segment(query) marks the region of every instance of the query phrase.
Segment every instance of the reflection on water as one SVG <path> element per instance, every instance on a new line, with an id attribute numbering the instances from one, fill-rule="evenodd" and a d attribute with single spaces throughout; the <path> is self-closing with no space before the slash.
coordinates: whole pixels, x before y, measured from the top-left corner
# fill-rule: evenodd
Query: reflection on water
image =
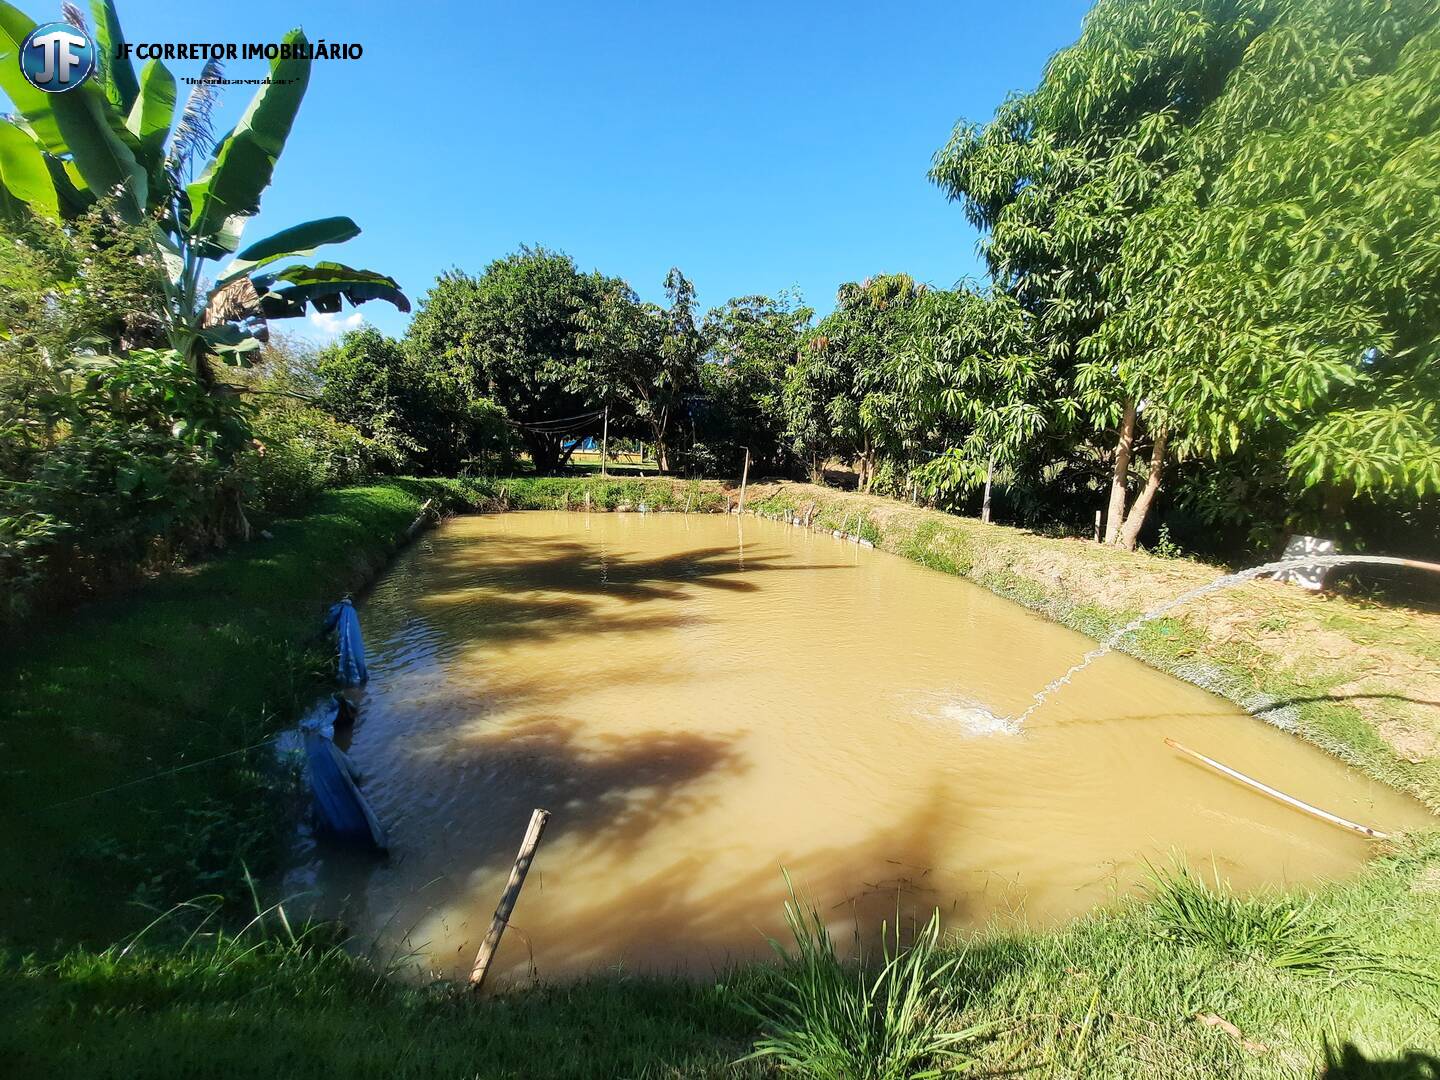
<path id="1" fill-rule="evenodd" d="M 1095 663 L 1019 732 L 1008 720 L 1091 643 L 963 581 L 823 535 L 764 521 L 698 516 L 529 512 L 453 520 L 405 552 L 362 609 L 372 668 L 350 750 L 393 846 L 385 864 L 310 848 L 291 885 L 315 890 L 324 913 L 342 916 L 375 955 L 455 976 L 468 971 L 533 806 L 554 814 L 490 977 L 497 983 L 611 967 L 702 970 L 765 951 L 764 935 L 781 932 L 782 866 L 833 916 L 835 930 L 940 907 L 950 925 L 979 925 L 996 918 L 1041 924 L 1078 913 L 1136 885 L 1145 865 L 1177 848 L 1246 887 L 1344 874 L 1360 864 L 1368 843 L 1225 781 L 1168 750 L 1162 739 L 1174 737 L 1301 798 L 1388 831 L 1433 821 L 1419 806 L 1213 697 L 1116 654 Z"/>

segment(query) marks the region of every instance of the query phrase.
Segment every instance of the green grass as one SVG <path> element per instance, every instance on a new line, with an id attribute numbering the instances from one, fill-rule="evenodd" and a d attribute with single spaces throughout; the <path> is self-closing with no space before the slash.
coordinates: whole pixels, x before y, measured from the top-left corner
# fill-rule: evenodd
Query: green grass
<path id="1" fill-rule="evenodd" d="M 844 1080 L 862 1076 L 880 1080 L 904 1080 L 909 1077 L 940 1075 L 965 1063 L 964 1046 L 982 1034 L 982 1028 L 948 1029 L 945 1012 L 958 991 L 954 975 L 965 954 L 942 955 L 939 910 L 907 945 L 902 942 L 900 923 L 881 928 L 882 954 L 872 962 L 858 945 L 851 960 L 841 958 L 819 909 L 796 898 L 793 887 L 784 912 L 793 940 L 793 953 L 772 941 L 780 961 L 769 977 L 761 980 L 751 1008 L 761 1026 L 761 1035 L 747 1060 L 770 1062 L 784 1070 L 820 1080 Z"/>
<path id="2" fill-rule="evenodd" d="M 325 494 L 302 520 L 270 523 L 273 539 L 253 541 L 211 561 L 38 627 L 3 650 L 0 681 L 7 689 L 0 710 L 0 812 L 8 824 L 0 855 L 0 922 L 7 940 L 43 948 L 53 941 L 109 942 L 149 917 L 146 909 L 203 892 L 237 892 L 244 864 L 265 870 L 289 815 L 279 805 L 292 794 L 291 779 L 268 746 L 142 783 L 130 782 L 249 747 L 266 738 L 324 692 L 329 661 L 313 640 L 327 606 L 348 590 L 360 587 L 392 551 L 426 497 L 450 506 L 465 500 L 453 484 L 400 481 Z"/>
<path id="3" fill-rule="evenodd" d="M 8 1080 L 209 1077 L 299 1080 L 506 1077 L 736 1077 L 759 1071 L 729 1067 L 747 1050 L 750 1024 L 730 988 L 674 980 L 610 977 L 477 1003 L 467 989 L 447 984 L 415 986 L 384 979 L 341 952 L 268 942 L 219 951 L 205 947 L 76 952 L 45 965 L 0 962 L 0 1049 Z"/>
<path id="4" fill-rule="evenodd" d="M 453 984 L 411 985 L 391 980 L 319 937 L 266 920 L 270 933 L 196 934 L 183 946 L 166 947 L 154 936 L 129 949 L 77 950 L 53 961 L 0 958 L 0 1057 L 15 1078 L 210 1076 L 235 1077 L 497 1077 L 912 1076 L 950 1065 L 974 1075 L 1137 1078 L 1314 1077 L 1330 1049 L 1365 1066 L 1343 1075 L 1424 1077 L 1440 1055 L 1433 963 L 1397 978 L 1412 958 L 1440 956 L 1440 837 L 1400 845 L 1356 878 L 1283 903 L 1288 915 L 1238 932 L 1223 925 L 1282 902 L 1278 898 L 1225 902 L 1219 915 L 1138 898 L 1051 932 L 995 932 L 942 939 L 927 925 L 905 950 L 893 946 L 867 969 L 841 959 L 813 912 L 792 911 L 796 942 L 778 965 L 733 971 L 715 981 L 633 977 L 611 972 L 576 983 L 477 1000 Z M 1304 946 L 1305 964 L 1274 961 L 1317 935 L 1332 935 L 1344 948 Z M 1383 974 L 1350 962 L 1357 955 L 1379 960 Z M 1197 891 L 1221 895 L 1192 881 L 1180 887 L 1192 902 Z"/>

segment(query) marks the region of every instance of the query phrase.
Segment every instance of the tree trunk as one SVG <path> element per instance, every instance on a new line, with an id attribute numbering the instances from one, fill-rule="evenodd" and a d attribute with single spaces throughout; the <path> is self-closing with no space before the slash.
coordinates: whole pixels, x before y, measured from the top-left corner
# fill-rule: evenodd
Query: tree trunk
<path id="1" fill-rule="evenodd" d="M 873 450 L 868 436 L 862 441 L 862 448 L 859 457 L 860 466 L 859 485 L 859 491 L 866 493 L 870 493 L 874 475 Z"/>
<path id="2" fill-rule="evenodd" d="M 1120 544 L 1127 550 L 1133 551 L 1137 545 L 1138 537 L 1154 499 L 1161 485 L 1167 438 L 1165 430 L 1161 428 L 1155 432 L 1151 454 L 1149 474 L 1145 486 L 1134 501 L 1126 518 L 1120 536 Z"/>
<path id="3" fill-rule="evenodd" d="M 1113 466 L 1111 491 L 1107 513 L 1104 540 L 1106 544 L 1115 544 L 1119 536 L 1125 512 L 1126 492 L 1126 482 L 1132 455 L 1136 422 L 1136 401 L 1127 398 L 1120 427 Z"/>
<path id="4" fill-rule="evenodd" d="M 560 458 L 560 447 L 558 437 L 524 430 L 522 437 L 531 455 L 532 463 L 537 474 L 546 475 L 553 473 L 556 469 Z"/>

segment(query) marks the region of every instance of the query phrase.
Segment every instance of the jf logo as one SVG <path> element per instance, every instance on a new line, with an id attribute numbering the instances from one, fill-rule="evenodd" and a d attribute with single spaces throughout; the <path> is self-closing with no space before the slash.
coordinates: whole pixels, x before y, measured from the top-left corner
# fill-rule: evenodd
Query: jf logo
<path id="1" fill-rule="evenodd" d="M 96 48 L 86 32 L 66 22 L 53 22 L 38 26 L 24 41 L 20 54 L 20 63 L 23 75 L 30 84 L 43 91 L 57 93 L 68 91 L 83 83 L 94 71 L 96 64 Z"/>

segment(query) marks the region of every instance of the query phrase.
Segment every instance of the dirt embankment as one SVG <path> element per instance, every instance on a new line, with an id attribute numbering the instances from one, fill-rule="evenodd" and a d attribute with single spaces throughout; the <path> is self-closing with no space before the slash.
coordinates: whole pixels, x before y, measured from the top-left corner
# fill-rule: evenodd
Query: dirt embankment
<path id="1" fill-rule="evenodd" d="M 1121 647 L 1149 663 L 1230 698 L 1259 717 L 1289 728 L 1379 778 L 1417 795 L 1433 808 L 1440 809 L 1440 614 L 1311 593 L 1268 579 L 1249 583 L 1202 598 L 1135 634 Z M 1195 561 L 1124 552 L 1082 540 L 1049 538 L 1021 529 L 978 522 L 885 499 L 803 484 L 766 482 L 749 485 L 746 511 L 801 521 L 865 538 L 877 547 L 962 576 L 1090 636 L 1101 637 L 1142 612 L 1219 576 L 1224 571 Z"/>

